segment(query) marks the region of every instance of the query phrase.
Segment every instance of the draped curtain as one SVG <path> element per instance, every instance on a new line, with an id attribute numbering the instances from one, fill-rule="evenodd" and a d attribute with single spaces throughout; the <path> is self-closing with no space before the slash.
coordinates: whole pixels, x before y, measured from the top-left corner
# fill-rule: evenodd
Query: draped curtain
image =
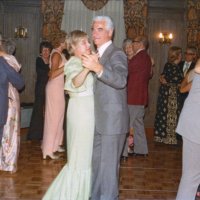
<path id="1" fill-rule="evenodd" d="M 188 45 L 192 45 L 197 47 L 198 51 L 198 55 L 200 55 L 200 22 L 199 24 L 200 18 L 200 0 L 187 0 L 187 41 Z"/>
<path id="2" fill-rule="evenodd" d="M 123 1 L 121 0 L 109 0 L 107 4 L 101 9 L 96 11 L 92 10 L 90 10 L 80 1 L 69 0 L 65 0 L 64 7 L 64 12 L 61 25 L 61 29 L 66 32 L 68 33 L 73 30 L 77 29 L 87 32 L 90 38 L 91 36 L 91 26 L 92 18 L 97 15 L 108 15 L 113 19 L 115 26 L 115 33 L 114 42 L 116 46 L 121 47 L 123 41 L 126 36 L 125 35 L 124 14 L 124 8 Z"/>

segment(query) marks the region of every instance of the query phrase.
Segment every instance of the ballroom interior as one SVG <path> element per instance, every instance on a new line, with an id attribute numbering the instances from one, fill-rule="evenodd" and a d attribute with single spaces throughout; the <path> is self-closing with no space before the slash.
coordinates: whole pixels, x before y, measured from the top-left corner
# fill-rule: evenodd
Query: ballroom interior
<path id="1" fill-rule="evenodd" d="M 170 46 L 181 46 L 183 53 L 187 45 L 191 45 L 195 46 L 200 54 L 200 0 L 88 0 L 0 0 L 0 32 L 4 37 L 11 38 L 15 38 L 16 46 L 17 47 L 15 56 L 22 66 L 21 72 L 25 81 L 25 89 L 20 92 L 21 110 L 21 142 L 18 166 L 18 171 L 13 174 L 6 172 L 0 171 L 0 200 L 40 200 L 50 184 L 66 162 L 67 159 L 65 153 L 60 154 L 62 159 L 58 160 L 43 160 L 39 142 L 26 142 L 26 135 L 29 127 L 31 111 L 34 100 L 34 89 L 36 77 L 35 66 L 35 60 L 39 53 L 39 45 L 42 40 L 53 41 L 56 37 L 57 33 L 64 29 L 66 32 L 80 28 L 90 34 L 90 18 L 99 12 L 108 15 L 112 14 L 115 20 L 116 34 L 116 45 L 121 48 L 123 39 L 128 38 L 132 39 L 137 35 L 146 35 L 149 40 L 149 47 L 148 52 L 155 62 L 153 77 L 149 80 L 149 103 L 145 113 L 145 125 L 149 149 L 149 153 L 148 157 L 129 157 L 126 162 L 121 161 L 120 172 L 120 184 L 119 186 L 120 200 L 144 200 L 148 199 L 163 200 L 173 200 L 175 199 L 181 174 L 182 144 L 175 145 L 157 144 L 153 141 L 154 129 L 153 130 L 159 86 L 159 77 L 167 60 L 167 53 Z M 80 19 L 84 11 L 88 13 L 81 23 Z"/>

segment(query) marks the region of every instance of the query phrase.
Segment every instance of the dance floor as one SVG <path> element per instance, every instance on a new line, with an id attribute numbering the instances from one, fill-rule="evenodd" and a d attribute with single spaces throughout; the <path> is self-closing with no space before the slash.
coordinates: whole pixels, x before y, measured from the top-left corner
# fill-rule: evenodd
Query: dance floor
<path id="1" fill-rule="evenodd" d="M 167 145 L 154 143 L 152 137 L 152 129 L 147 129 L 148 134 L 149 156 L 147 157 L 129 157 L 126 162 L 122 161 L 120 169 L 120 184 L 119 188 L 120 196 L 120 200 L 145 200 L 149 199 L 160 200 L 170 200 L 175 199 L 181 174 L 181 145 L 176 146 L 172 145 Z M 40 200 L 50 184 L 66 162 L 65 153 L 60 154 L 61 159 L 57 160 L 44 160 L 43 161 L 39 142 L 28 142 L 22 139 L 17 172 L 13 174 L 0 171 L 0 200 Z"/>

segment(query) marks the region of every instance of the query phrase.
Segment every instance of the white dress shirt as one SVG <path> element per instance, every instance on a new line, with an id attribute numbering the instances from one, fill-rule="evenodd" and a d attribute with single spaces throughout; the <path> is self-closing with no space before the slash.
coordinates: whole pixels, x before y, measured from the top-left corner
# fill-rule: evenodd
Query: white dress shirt
<path id="1" fill-rule="evenodd" d="M 99 56 L 100 59 L 101 57 L 109 45 L 113 43 L 112 42 L 110 39 L 109 41 L 105 43 L 101 46 L 98 48 L 97 49 Z M 102 76 L 103 72 L 103 70 L 98 73 L 97 74 L 98 77 L 100 78 Z"/>

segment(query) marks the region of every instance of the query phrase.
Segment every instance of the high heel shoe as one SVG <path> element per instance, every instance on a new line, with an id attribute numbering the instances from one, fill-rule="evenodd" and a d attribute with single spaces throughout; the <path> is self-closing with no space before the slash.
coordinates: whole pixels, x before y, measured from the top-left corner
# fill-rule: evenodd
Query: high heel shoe
<path id="1" fill-rule="evenodd" d="M 63 147 L 59 146 L 58 150 L 56 151 L 60 153 L 65 152 L 65 149 Z"/>
<path id="2" fill-rule="evenodd" d="M 50 159 L 55 160 L 59 159 L 59 156 L 53 154 L 51 155 L 43 155 L 43 159 Z"/>

